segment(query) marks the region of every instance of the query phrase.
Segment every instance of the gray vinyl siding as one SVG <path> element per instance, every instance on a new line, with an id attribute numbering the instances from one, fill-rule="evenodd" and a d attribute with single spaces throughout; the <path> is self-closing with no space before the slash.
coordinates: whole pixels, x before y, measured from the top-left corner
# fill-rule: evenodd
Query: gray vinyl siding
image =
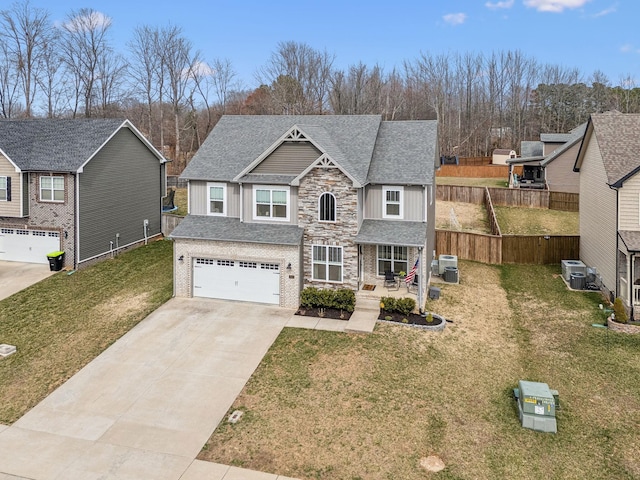
<path id="1" fill-rule="evenodd" d="M 619 222 L 618 226 L 619 230 L 640 231 L 640 176 L 636 175 L 625 181 L 618 195 L 619 209 L 618 213 L 619 217 Z"/>
<path id="2" fill-rule="evenodd" d="M 239 218 L 240 214 L 240 184 L 227 184 L 227 199 L 228 203 L 227 208 L 227 216 L 230 217 Z"/>
<path id="3" fill-rule="evenodd" d="M 573 167 L 575 163 L 580 145 L 578 141 L 576 144 L 560 155 L 545 167 L 545 176 L 549 191 L 562 192 L 579 193 L 579 173 L 573 171 Z"/>
<path id="4" fill-rule="evenodd" d="M 0 155 L 0 176 L 11 178 L 11 201 L 0 201 L 0 217 L 21 217 L 22 214 L 20 206 L 22 197 L 21 192 L 21 174 L 16 172 L 14 167 L 4 156 Z"/>
<path id="5" fill-rule="evenodd" d="M 78 221 L 79 243 L 78 261 L 83 261 L 110 251 L 110 242 L 121 247 L 144 239 L 144 219 L 150 221 L 147 233 L 149 237 L 159 234 L 161 230 L 161 202 L 163 185 L 160 160 L 127 128 L 122 128 L 111 139 L 84 167 L 83 173 L 79 174 L 79 217 Z"/>
<path id="6" fill-rule="evenodd" d="M 189 183 L 189 214 L 196 215 L 207 215 L 207 182 L 195 181 L 191 180 Z"/>
<path id="7" fill-rule="evenodd" d="M 424 187 L 420 186 L 403 186 L 403 216 L 402 220 L 413 221 L 422 221 L 424 214 Z M 383 201 L 382 197 L 383 185 L 373 185 L 366 187 L 365 195 L 365 218 L 370 219 L 382 219 L 382 209 Z"/>
<path id="8" fill-rule="evenodd" d="M 607 178 L 595 134 L 590 137 L 579 174 L 580 182 L 580 197 L 579 201 L 580 217 L 580 259 L 589 266 L 596 268 L 606 288 L 615 292 L 616 284 L 616 254 L 617 246 L 616 209 L 616 192 L 607 186 Z"/>
<path id="9" fill-rule="evenodd" d="M 544 142 L 543 145 L 543 155 L 546 156 L 550 154 L 555 150 L 564 145 L 564 142 Z"/>
<path id="10" fill-rule="evenodd" d="M 436 206 L 436 201 L 435 197 L 436 193 L 436 187 L 435 186 L 427 186 L 425 190 L 425 195 L 427 214 L 427 239 L 426 250 L 423 256 L 425 260 L 424 268 L 429 269 L 425 278 L 429 278 L 431 261 L 434 259 L 434 253 L 436 249 L 435 240 L 435 228 Z"/>
<path id="11" fill-rule="evenodd" d="M 253 210 L 254 206 L 253 201 L 253 184 L 243 184 L 243 221 L 249 223 L 253 222 L 258 223 L 296 224 L 298 223 L 298 219 L 296 213 L 298 209 L 297 187 L 289 187 L 290 195 L 290 210 L 289 214 L 290 218 L 288 222 L 269 220 L 254 220 L 253 215 Z M 259 185 L 263 187 L 267 185 Z"/>
<path id="12" fill-rule="evenodd" d="M 285 142 L 278 147 L 266 158 L 258 165 L 250 173 L 263 174 L 297 175 L 301 173 L 312 163 L 320 157 L 321 152 L 308 142 Z"/>

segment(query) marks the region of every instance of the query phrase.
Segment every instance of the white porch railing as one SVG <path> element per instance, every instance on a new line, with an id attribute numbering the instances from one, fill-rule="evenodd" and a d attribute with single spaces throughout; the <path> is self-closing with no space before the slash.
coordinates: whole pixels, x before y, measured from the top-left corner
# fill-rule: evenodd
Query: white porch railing
<path id="1" fill-rule="evenodd" d="M 634 294 L 633 302 L 633 306 L 636 307 L 640 307 L 640 285 L 634 285 L 633 288 L 633 296 Z"/>

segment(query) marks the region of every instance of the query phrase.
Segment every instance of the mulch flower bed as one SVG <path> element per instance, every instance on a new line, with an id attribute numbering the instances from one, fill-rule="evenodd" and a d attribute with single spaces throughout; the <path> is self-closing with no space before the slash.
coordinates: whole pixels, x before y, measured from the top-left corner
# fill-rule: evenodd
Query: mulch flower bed
<path id="1" fill-rule="evenodd" d="M 331 308 L 326 308 L 322 310 L 314 308 L 305 309 L 300 306 L 295 314 L 297 315 L 313 317 L 334 319 L 341 320 L 349 320 L 352 314 L 343 310 Z"/>
<path id="2" fill-rule="evenodd" d="M 445 321 L 445 320 L 436 315 L 432 316 L 431 322 L 428 321 L 428 317 L 424 317 L 418 314 L 410 313 L 406 315 L 395 312 L 387 312 L 381 309 L 378 320 L 383 320 L 405 324 L 425 326 L 434 326 L 439 325 Z"/>

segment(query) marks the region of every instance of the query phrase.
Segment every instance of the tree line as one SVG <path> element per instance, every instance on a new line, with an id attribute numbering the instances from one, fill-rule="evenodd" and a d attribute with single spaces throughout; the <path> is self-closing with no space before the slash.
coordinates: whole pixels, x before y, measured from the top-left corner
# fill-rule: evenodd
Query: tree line
<path id="1" fill-rule="evenodd" d="M 378 114 L 387 120 L 438 119 L 442 155 L 489 156 L 494 148 L 518 148 L 522 140 L 538 140 L 540 133 L 564 133 L 586 121 L 591 113 L 616 109 L 625 113 L 640 112 L 640 91 L 631 75 L 619 78 L 615 87 L 603 72 L 596 70 L 587 78 L 578 69 L 543 63 L 518 51 L 498 51 L 487 54 L 467 53 L 432 54 L 427 51 L 388 70 L 376 65 L 354 64 L 342 69 L 335 67 L 335 55 L 296 41 L 283 41 L 256 72 L 257 89 L 243 86 L 229 58 L 204 58 L 179 26 L 140 25 L 134 29 L 124 51 L 117 51 L 111 36 L 112 18 L 90 8 L 70 11 L 62 24 L 54 25 L 47 10 L 33 7 L 25 0 L 0 11 L 0 118 L 65 117 L 127 117 L 181 170 L 222 114 Z"/>

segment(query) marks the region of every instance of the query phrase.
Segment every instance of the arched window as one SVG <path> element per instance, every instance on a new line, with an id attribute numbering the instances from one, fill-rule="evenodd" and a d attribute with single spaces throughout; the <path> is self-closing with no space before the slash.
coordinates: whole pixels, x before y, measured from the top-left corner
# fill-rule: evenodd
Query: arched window
<path id="1" fill-rule="evenodd" d="M 319 199 L 319 220 L 326 222 L 336 222 L 336 202 L 335 197 L 332 193 L 326 192 L 321 195 Z"/>

